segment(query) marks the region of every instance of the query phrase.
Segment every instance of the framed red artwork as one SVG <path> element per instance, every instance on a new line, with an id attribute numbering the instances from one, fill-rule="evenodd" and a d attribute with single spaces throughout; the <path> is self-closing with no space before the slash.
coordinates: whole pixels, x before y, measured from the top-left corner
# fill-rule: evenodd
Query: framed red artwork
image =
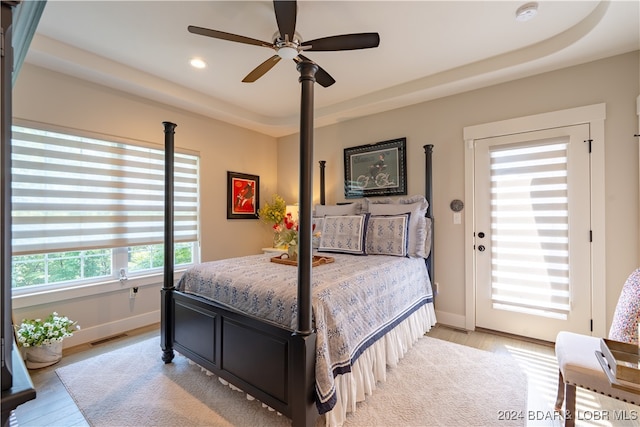
<path id="1" fill-rule="evenodd" d="M 227 171 L 227 219 L 257 219 L 259 207 L 259 176 L 235 172 Z"/>

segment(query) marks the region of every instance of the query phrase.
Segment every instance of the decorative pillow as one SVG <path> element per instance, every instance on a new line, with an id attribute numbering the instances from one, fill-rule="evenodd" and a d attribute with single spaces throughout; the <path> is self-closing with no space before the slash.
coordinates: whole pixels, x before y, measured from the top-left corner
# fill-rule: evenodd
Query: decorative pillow
<path id="1" fill-rule="evenodd" d="M 391 199 L 386 199 L 381 201 L 375 201 L 367 200 L 369 213 L 373 215 L 396 215 L 406 213 L 410 213 L 408 248 L 408 255 L 412 257 L 425 257 L 426 222 L 425 217 L 428 204 L 424 196 L 418 196 L 402 199 L 398 199 L 397 203 L 391 203 Z"/>
<path id="2" fill-rule="evenodd" d="M 369 211 L 369 207 L 373 204 L 410 204 L 419 203 L 421 210 L 423 210 L 425 215 L 429 205 L 429 203 L 423 195 L 414 195 L 406 197 L 395 199 L 389 198 L 367 199 L 369 198 L 364 199 L 363 208 L 365 213 Z"/>
<path id="3" fill-rule="evenodd" d="M 329 215 L 333 216 L 340 215 L 352 215 L 361 214 L 361 202 L 355 202 L 353 203 L 344 204 L 336 205 L 316 205 L 314 215 L 316 217 L 323 217 Z"/>
<path id="4" fill-rule="evenodd" d="M 622 290 L 615 310 L 613 319 L 609 333 L 609 339 L 627 343 L 638 344 L 638 323 L 640 320 L 640 269 L 636 269 L 627 279 Z"/>
<path id="5" fill-rule="evenodd" d="M 425 231 L 424 254 L 423 258 L 428 258 L 430 254 L 431 250 L 432 238 L 432 219 L 430 218 L 425 217 L 425 225 L 424 229 Z"/>
<path id="6" fill-rule="evenodd" d="M 369 255 L 386 255 L 399 256 L 403 257 L 407 256 L 408 240 L 408 227 L 410 214 L 404 214 L 395 216 L 377 216 L 373 215 L 369 217 L 366 235 L 366 253 Z"/>
<path id="7" fill-rule="evenodd" d="M 319 249 L 321 234 L 324 222 L 324 217 L 313 217 L 312 220 L 313 233 L 312 240 L 312 249 Z"/>
<path id="8" fill-rule="evenodd" d="M 331 252 L 336 252 L 362 255 L 366 254 L 365 249 L 365 239 L 369 214 L 355 215 L 325 216 L 318 251 Z"/>
<path id="9" fill-rule="evenodd" d="M 430 231 L 428 227 L 428 218 L 422 216 L 417 219 L 416 224 L 415 236 L 416 240 L 416 257 L 428 258 L 428 252 L 426 246 L 427 237 L 427 233 Z"/>
<path id="10" fill-rule="evenodd" d="M 429 203 L 423 195 L 413 195 L 415 196 L 411 196 L 403 198 L 399 198 L 396 203 L 403 204 L 412 204 L 416 203 L 420 204 L 421 208 L 424 212 L 424 215 L 426 215 L 426 211 L 429 207 Z"/>

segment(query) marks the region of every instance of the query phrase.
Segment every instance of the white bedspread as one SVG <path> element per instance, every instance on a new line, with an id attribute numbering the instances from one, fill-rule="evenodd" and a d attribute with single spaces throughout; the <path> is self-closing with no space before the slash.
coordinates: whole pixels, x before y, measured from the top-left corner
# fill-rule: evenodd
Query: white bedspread
<path id="1" fill-rule="evenodd" d="M 319 412 L 324 413 L 332 409 L 336 402 L 336 375 L 351 372 L 353 365 L 361 354 L 377 340 L 421 307 L 434 300 L 424 260 L 377 255 L 361 256 L 338 254 L 326 254 L 336 259 L 333 263 L 312 268 L 312 313 L 317 334 L 316 351 L 316 392 Z M 186 271 L 177 285 L 178 290 L 199 295 L 229 306 L 246 314 L 295 330 L 297 325 L 297 267 L 269 262 L 273 254 L 228 259 L 200 264 Z"/>

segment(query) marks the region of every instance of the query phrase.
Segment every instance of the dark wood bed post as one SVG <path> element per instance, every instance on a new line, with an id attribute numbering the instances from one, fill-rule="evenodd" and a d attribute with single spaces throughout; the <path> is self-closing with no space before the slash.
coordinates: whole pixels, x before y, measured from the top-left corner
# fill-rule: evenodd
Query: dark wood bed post
<path id="1" fill-rule="evenodd" d="M 294 393 L 292 404 L 292 426 L 314 426 L 318 415 L 314 402 L 315 344 L 316 338 L 312 326 L 311 293 L 312 258 L 312 218 L 313 174 L 314 94 L 315 74 L 318 69 L 317 65 L 308 61 L 302 61 L 296 66 L 300 74 L 301 92 L 300 127 L 299 229 L 298 280 L 298 324 L 294 336 L 294 356 L 292 360 L 294 367 L 293 371 L 295 387 L 299 391 Z"/>
<path id="2" fill-rule="evenodd" d="M 435 231 L 433 212 L 433 171 L 432 166 L 433 144 L 428 144 L 423 147 L 425 151 L 425 196 L 429 203 L 427 211 L 427 217 L 431 218 L 432 223 L 431 228 L 431 246 L 430 254 L 428 258 L 428 270 L 430 279 L 433 287 L 435 287 L 434 268 L 434 229 Z"/>
<path id="3" fill-rule="evenodd" d="M 320 162 L 319 160 L 320 168 L 320 202 L 321 206 L 326 204 L 325 191 L 325 175 L 326 161 L 322 160 Z"/>
<path id="4" fill-rule="evenodd" d="M 165 206 L 164 213 L 165 217 L 164 226 L 164 270 L 163 287 L 161 291 L 161 339 L 162 359 L 165 363 L 169 363 L 174 359 L 173 342 L 173 305 L 171 295 L 174 289 L 174 235 L 173 231 L 174 227 L 174 222 L 173 218 L 174 210 L 174 138 L 176 124 L 169 122 L 163 122 L 165 137 Z"/>

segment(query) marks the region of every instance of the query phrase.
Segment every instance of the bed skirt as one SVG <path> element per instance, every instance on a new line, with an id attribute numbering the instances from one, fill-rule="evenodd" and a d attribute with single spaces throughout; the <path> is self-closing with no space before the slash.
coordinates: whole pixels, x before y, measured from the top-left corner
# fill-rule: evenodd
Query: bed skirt
<path id="1" fill-rule="evenodd" d="M 355 412 L 357 403 L 365 400 L 367 395 L 371 395 L 376 388 L 377 382 L 386 382 L 387 367 L 395 368 L 397 364 L 418 340 L 436 324 L 434 304 L 430 302 L 421 307 L 364 351 L 352 365 L 351 372 L 339 375 L 335 380 L 337 401 L 333 409 L 324 415 L 326 427 L 338 427 L 344 424 L 348 413 Z M 220 382 L 239 392 L 243 391 L 219 377 Z M 211 372 L 202 367 L 200 367 L 207 375 L 214 376 Z M 248 400 L 254 400 L 253 396 L 247 395 Z M 266 409 L 273 411 L 274 410 L 263 404 Z M 196 364 L 190 360 L 189 364 Z"/>
<path id="2" fill-rule="evenodd" d="M 432 302 L 423 306 L 362 353 L 352 366 L 351 372 L 340 375 L 335 379 L 337 402 L 333 409 L 325 414 L 326 427 L 337 427 L 343 425 L 349 412 L 355 412 L 357 403 L 365 400 L 367 395 L 371 395 L 376 388 L 376 383 L 386 381 L 386 371 L 388 366 L 394 368 L 412 346 L 419 339 L 436 324 L 436 319 L 434 306 Z"/>

